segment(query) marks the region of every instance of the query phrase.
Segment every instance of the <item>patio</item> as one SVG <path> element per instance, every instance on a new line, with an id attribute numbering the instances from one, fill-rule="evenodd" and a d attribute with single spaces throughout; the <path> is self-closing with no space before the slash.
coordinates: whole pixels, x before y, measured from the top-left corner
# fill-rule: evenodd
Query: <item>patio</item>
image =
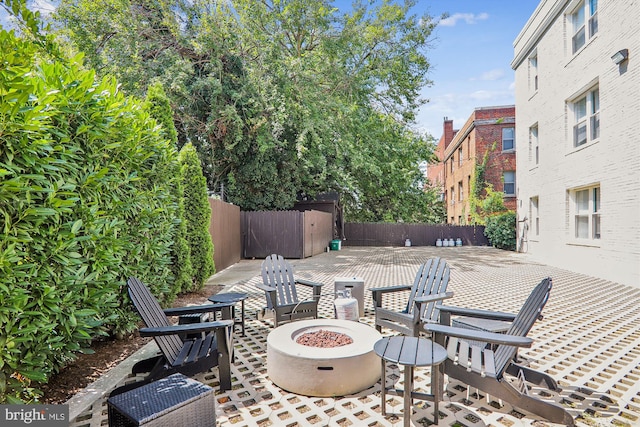
<path id="1" fill-rule="evenodd" d="M 446 304 L 475 308 L 516 312 L 535 284 L 545 277 L 552 276 L 554 285 L 550 299 L 544 310 L 544 319 L 536 323 L 529 335 L 535 340 L 533 347 L 519 352 L 537 369 L 550 373 L 563 387 L 562 398 L 585 417 L 577 420 L 578 425 L 640 425 L 640 290 L 536 263 L 529 256 L 485 247 L 458 247 L 448 248 L 426 247 L 343 247 L 339 250 L 302 260 L 290 260 L 296 270 L 296 276 L 325 283 L 319 309 L 322 317 L 333 318 L 333 285 L 335 276 L 364 278 L 366 288 L 412 282 L 418 265 L 428 257 L 441 256 L 447 260 L 451 268 L 450 290 L 455 297 Z M 388 416 L 381 416 L 379 383 L 357 394 L 333 398 L 300 396 L 282 390 L 270 382 L 266 370 L 266 336 L 272 329 L 271 320 L 258 320 L 255 313 L 264 306 L 264 293 L 254 286 L 261 281 L 259 273 L 261 260 L 245 260 L 211 277 L 210 283 L 225 284 L 225 291 L 248 292 L 246 337 L 235 334 L 236 361 L 232 368 L 233 389 L 222 394 L 217 389 L 217 370 L 193 377 L 216 388 L 218 426 L 392 426 L 402 424 L 402 398 L 390 396 L 387 404 Z M 497 402 L 488 402 L 483 394 L 468 393 L 459 383 L 445 381 L 446 392 L 439 407 L 440 426 L 548 426 L 552 424 Z M 127 361 L 70 401 L 71 427 L 107 425 L 106 395 L 117 384 L 135 379 L 125 377 L 130 369 Z M 416 401 L 411 419 L 415 426 L 431 425 L 433 418 L 431 403 Z M 415 377 L 415 390 L 429 391 L 430 368 L 418 368 Z M 360 322 L 373 324 L 371 292 L 365 291 L 365 316 Z M 401 381 L 402 371 L 394 365 L 386 378 Z M 152 342 L 130 359 L 156 351 Z M 399 298 L 390 301 L 400 307 L 406 302 Z"/>

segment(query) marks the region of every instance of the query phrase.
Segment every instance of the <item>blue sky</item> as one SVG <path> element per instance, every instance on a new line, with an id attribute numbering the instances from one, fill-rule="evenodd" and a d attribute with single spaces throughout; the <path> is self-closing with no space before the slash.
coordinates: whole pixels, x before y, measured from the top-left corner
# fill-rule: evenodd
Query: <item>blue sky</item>
<path id="1" fill-rule="evenodd" d="M 513 42 L 541 0 L 418 0 L 418 11 L 425 11 L 436 18 L 446 11 L 450 17 L 436 28 L 433 46 L 427 53 L 432 68 L 430 74 L 433 86 L 424 89 L 422 93 L 430 102 L 421 109 L 417 117 L 418 128 L 429 133 L 437 139 L 441 136 L 444 116 L 454 120 L 454 128 L 459 130 L 475 108 L 481 107 L 514 104 L 514 73 L 510 66 L 513 55 Z"/>
<path id="2" fill-rule="evenodd" d="M 454 120 L 454 128 L 459 129 L 475 108 L 481 107 L 514 104 L 514 74 L 509 65 L 513 57 L 513 42 L 541 0 L 418 0 L 414 13 L 421 15 L 425 12 L 437 18 L 445 11 L 451 16 L 436 28 L 432 47 L 426 52 L 431 65 L 430 77 L 434 85 L 423 89 L 422 96 L 430 102 L 422 107 L 417 117 L 417 128 L 439 139 L 442 133 L 442 125 L 444 116 Z M 51 0 L 33 0 L 28 3 L 44 13 L 52 9 Z M 4 14 L 0 10 L 0 20 L 4 21 Z M 338 0 L 335 4 L 341 4 L 345 0 Z"/>

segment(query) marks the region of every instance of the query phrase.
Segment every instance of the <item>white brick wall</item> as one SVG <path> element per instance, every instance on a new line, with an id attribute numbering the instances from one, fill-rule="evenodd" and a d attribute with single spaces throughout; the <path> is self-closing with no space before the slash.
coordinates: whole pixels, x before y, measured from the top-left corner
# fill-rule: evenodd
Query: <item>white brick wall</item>
<path id="1" fill-rule="evenodd" d="M 640 287 L 640 35 L 640 1 L 600 0 L 598 7 L 598 31 L 574 56 L 571 51 L 572 28 L 565 16 L 578 1 L 544 0 L 538 7 L 514 43 L 515 58 L 512 63 L 516 79 L 518 218 L 529 216 L 529 198 L 539 196 L 540 235 L 536 237 L 529 233 L 528 252 L 544 263 L 633 286 Z M 568 190 L 575 188 L 599 183 L 601 194 L 601 239 L 582 242 L 573 238 L 574 230 L 569 211 Z M 600 100 L 600 136 L 597 142 L 573 148 L 573 133 L 574 116 L 566 101 L 581 93 L 597 80 L 599 86 Z M 538 122 L 539 164 L 534 163 L 535 156 L 529 156 L 529 127 Z M 537 54 L 538 68 L 538 90 L 534 92 L 529 83 L 529 58 L 534 48 Z M 624 48 L 629 49 L 629 59 L 620 67 L 611 60 L 613 53 Z"/>

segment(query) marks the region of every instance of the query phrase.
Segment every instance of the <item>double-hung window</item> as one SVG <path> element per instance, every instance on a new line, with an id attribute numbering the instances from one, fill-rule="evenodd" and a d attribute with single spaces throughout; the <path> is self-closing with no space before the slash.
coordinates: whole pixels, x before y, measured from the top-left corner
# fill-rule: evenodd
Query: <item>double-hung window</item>
<path id="1" fill-rule="evenodd" d="M 597 0 L 586 0 L 584 1 L 580 1 L 578 5 L 570 15 L 570 20 L 572 28 L 572 53 L 574 54 L 584 46 L 587 40 L 594 36 L 598 31 Z M 588 17 L 588 22 L 585 22 L 585 16 Z"/>
<path id="2" fill-rule="evenodd" d="M 511 128 L 502 128 L 502 151 L 513 151 L 515 148 L 515 128 L 509 127 Z"/>
<path id="3" fill-rule="evenodd" d="M 592 89 L 572 103 L 574 117 L 573 134 L 573 146 L 578 147 L 587 143 L 598 139 L 600 130 L 599 111 L 599 88 L 597 87 Z"/>
<path id="4" fill-rule="evenodd" d="M 530 127 L 529 130 L 529 160 L 533 162 L 537 166 L 539 163 L 539 151 L 538 130 L 538 124 Z"/>
<path id="5" fill-rule="evenodd" d="M 506 196 L 515 196 L 515 171 L 505 171 L 503 174 L 503 191 Z"/>
<path id="6" fill-rule="evenodd" d="M 537 91 L 538 87 L 538 59 L 537 52 L 529 58 L 529 86 L 532 91 Z"/>
<path id="7" fill-rule="evenodd" d="M 531 228 L 532 228 L 530 232 L 535 236 L 539 236 L 539 225 L 540 227 L 539 218 L 539 197 L 538 196 L 530 198 L 530 211 L 529 215 L 531 223 Z"/>
<path id="8" fill-rule="evenodd" d="M 596 240 L 601 238 L 600 215 L 601 208 L 600 203 L 600 187 L 597 186 L 571 191 L 574 208 L 574 237 L 578 239 Z"/>

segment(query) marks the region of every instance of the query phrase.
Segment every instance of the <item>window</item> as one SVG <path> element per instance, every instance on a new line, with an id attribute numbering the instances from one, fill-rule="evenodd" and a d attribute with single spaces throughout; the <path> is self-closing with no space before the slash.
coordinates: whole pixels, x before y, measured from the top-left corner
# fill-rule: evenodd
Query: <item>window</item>
<path id="1" fill-rule="evenodd" d="M 574 217 L 574 235 L 576 239 L 584 239 L 595 240 L 600 239 L 601 235 L 600 218 L 600 187 L 597 186 L 588 188 L 571 191 Z"/>
<path id="2" fill-rule="evenodd" d="M 459 158 L 458 160 L 459 166 L 462 166 L 463 162 L 463 150 L 461 146 L 458 150 L 458 154 Z"/>
<path id="3" fill-rule="evenodd" d="M 515 196 L 515 171 L 505 171 L 503 174 L 503 191 L 506 196 Z"/>
<path id="4" fill-rule="evenodd" d="M 461 201 L 464 199 L 463 186 L 463 181 L 459 181 L 458 186 L 459 201 Z"/>
<path id="5" fill-rule="evenodd" d="M 597 5 L 597 0 L 590 0 L 589 3 L 589 36 L 592 37 L 598 32 L 598 28 Z"/>
<path id="6" fill-rule="evenodd" d="M 599 89 L 596 87 L 572 103 L 572 107 L 574 116 L 573 137 L 573 141 L 574 147 L 578 147 L 588 142 L 593 141 L 599 138 L 600 123 L 599 120 Z"/>
<path id="7" fill-rule="evenodd" d="M 597 4 L 597 0 L 588 0 L 584 1 L 581 1 L 571 14 L 570 16 L 570 20 L 572 28 L 572 53 L 574 54 L 585 45 L 587 38 L 593 37 L 598 31 Z M 588 34 L 585 25 L 585 16 L 588 16 Z"/>
<path id="8" fill-rule="evenodd" d="M 537 196 L 530 199 L 530 211 L 529 215 L 531 223 L 531 232 L 535 236 L 539 236 L 539 199 Z"/>
<path id="9" fill-rule="evenodd" d="M 450 172 L 453 173 L 454 171 L 454 156 L 453 153 L 451 157 L 450 168 Z"/>
<path id="10" fill-rule="evenodd" d="M 539 154 L 538 131 L 538 126 L 537 124 L 529 128 L 529 160 L 534 162 L 535 166 L 539 164 Z"/>
<path id="11" fill-rule="evenodd" d="M 450 189 L 450 196 L 451 194 L 450 200 L 450 204 L 453 205 L 455 204 L 455 194 L 453 185 Z"/>
<path id="12" fill-rule="evenodd" d="M 502 151 L 511 151 L 515 149 L 515 139 L 514 128 L 503 128 L 502 131 Z"/>
<path id="13" fill-rule="evenodd" d="M 529 85 L 532 91 L 537 91 L 538 87 L 538 62 L 537 53 L 533 53 L 535 54 L 529 58 Z"/>

